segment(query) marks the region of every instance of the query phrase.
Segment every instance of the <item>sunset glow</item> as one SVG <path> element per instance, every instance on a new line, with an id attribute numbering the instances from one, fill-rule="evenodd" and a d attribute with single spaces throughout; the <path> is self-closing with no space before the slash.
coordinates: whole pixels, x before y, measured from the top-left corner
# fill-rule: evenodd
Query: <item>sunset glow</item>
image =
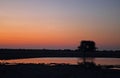
<path id="1" fill-rule="evenodd" d="M 0 48 L 33 48 L 61 49 L 76 49 L 79 44 L 80 40 L 92 40 L 96 42 L 98 47 L 101 49 L 120 49 L 120 35 L 119 37 L 120 29 L 120 9 L 119 11 L 120 5 L 120 1 L 118 0 L 0 0 Z"/>

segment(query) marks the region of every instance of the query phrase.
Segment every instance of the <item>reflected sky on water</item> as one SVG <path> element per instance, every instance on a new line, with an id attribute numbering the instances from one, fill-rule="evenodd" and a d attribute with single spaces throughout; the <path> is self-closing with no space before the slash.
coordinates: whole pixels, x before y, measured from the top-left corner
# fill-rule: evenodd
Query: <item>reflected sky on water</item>
<path id="1" fill-rule="evenodd" d="M 32 63 L 36 64 L 43 63 L 48 64 L 52 63 L 56 63 L 60 64 L 58 63 L 72 64 L 77 64 L 79 61 L 79 63 L 83 61 L 83 59 L 81 58 L 30 58 L 26 59 L 21 59 L 7 60 L 0 60 L 0 63 L 8 63 L 12 64 L 17 63 L 26 63 L 24 64 L 28 63 Z M 96 64 L 107 65 L 120 65 L 120 59 L 118 58 L 95 58 L 93 59 L 92 57 L 92 62 L 93 60 Z M 91 58 L 86 59 L 89 61 L 91 61 Z"/>

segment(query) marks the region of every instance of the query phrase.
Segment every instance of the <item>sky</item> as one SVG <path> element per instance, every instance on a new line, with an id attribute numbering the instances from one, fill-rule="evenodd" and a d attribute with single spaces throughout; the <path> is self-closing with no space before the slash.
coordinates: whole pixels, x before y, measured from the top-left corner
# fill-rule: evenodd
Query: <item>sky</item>
<path id="1" fill-rule="evenodd" d="M 76 49 L 80 45 L 80 41 L 83 40 L 92 40 L 96 42 L 96 46 L 100 49 L 106 49 L 113 50 L 120 49 L 120 8 L 120 0 L 0 0 L 0 48 L 21 48 L 46 49 Z"/>

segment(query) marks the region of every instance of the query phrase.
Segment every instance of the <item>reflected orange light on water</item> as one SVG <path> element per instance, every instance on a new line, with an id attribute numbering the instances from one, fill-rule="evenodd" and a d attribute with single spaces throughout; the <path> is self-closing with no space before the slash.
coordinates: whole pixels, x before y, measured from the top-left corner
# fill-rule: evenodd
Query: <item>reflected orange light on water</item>
<path id="1" fill-rule="evenodd" d="M 42 63 L 46 64 L 55 63 L 61 64 L 59 63 L 72 64 L 77 64 L 77 59 L 75 58 L 34 58 L 30 59 L 23 59 L 9 60 L 0 60 L 0 63 L 4 62 L 5 63 L 12 63 L 10 64 L 15 63 L 26 63 L 24 64 L 28 63 L 32 63 L 37 64 Z"/>
<path id="2" fill-rule="evenodd" d="M 53 63 L 60 64 L 62 63 L 67 64 L 77 64 L 78 62 L 81 63 L 83 61 L 82 58 L 31 58 L 27 59 L 22 59 L 8 60 L 0 60 L 0 63 L 11 63 L 9 64 L 21 63 L 28 64 L 29 63 L 38 64 L 42 63 L 47 64 Z M 120 59 L 116 58 L 95 58 L 94 61 L 98 66 L 98 64 L 103 65 L 120 65 L 120 61 L 119 63 Z"/>

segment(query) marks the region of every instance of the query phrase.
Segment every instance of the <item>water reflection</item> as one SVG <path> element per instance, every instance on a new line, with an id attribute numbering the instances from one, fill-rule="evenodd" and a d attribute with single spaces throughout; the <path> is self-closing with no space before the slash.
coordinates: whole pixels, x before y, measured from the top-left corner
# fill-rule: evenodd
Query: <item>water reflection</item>
<path id="1" fill-rule="evenodd" d="M 69 64 L 75 64 L 82 63 L 83 62 L 83 58 L 30 58 L 28 59 L 22 59 L 8 60 L 0 60 L 0 63 L 8 63 L 10 64 L 23 63 L 25 64 L 30 63 L 38 64 L 42 63 L 47 64 L 53 63 L 62 64 L 60 63 Z M 98 64 L 103 65 L 120 65 L 120 59 L 116 58 L 86 58 L 86 61 L 89 62 L 95 62 L 98 66 Z"/>
<path id="2" fill-rule="evenodd" d="M 78 58 L 77 64 L 81 64 L 81 62 L 85 64 L 85 63 L 89 62 L 90 63 L 94 63 L 95 58 L 89 57 L 85 58 Z"/>

